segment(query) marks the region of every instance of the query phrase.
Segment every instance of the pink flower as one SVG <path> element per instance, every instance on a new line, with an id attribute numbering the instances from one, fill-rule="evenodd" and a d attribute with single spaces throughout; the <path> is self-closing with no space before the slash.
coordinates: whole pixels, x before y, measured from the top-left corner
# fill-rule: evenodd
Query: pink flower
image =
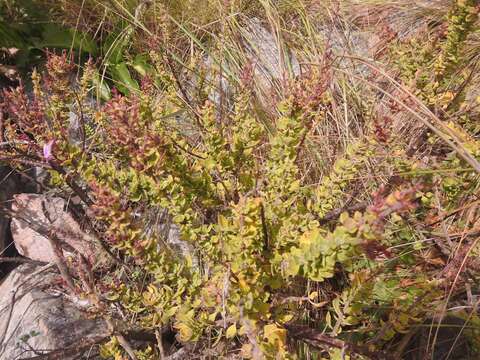
<path id="1" fill-rule="evenodd" d="M 53 158 L 52 150 L 55 143 L 55 140 L 51 140 L 43 146 L 43 155 L 44 159 L 48 162 L 49 161 Z"/>

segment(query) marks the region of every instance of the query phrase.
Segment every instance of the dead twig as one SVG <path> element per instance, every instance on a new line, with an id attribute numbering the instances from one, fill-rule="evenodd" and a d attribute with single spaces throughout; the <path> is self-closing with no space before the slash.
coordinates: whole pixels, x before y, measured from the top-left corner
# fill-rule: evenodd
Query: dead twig
<path id="1" fill-rule="evenodd" d="M 287 325 L 285 326 L 288 331 L 289 336 L 297 340 L 305 342 L 317 348 L 337 348 L 353 354 L 362 355 L 373 360 L 384 360 L 393 359 L 392 356 L 382 351 L 374 351 L 365 346 L 359 345 L 342 340 L 331 337 L 307 326 L 295 325 Z"/>
<path id="2" fill-rule="evenodd" d="M 41 261 L 33 260 L 28 258 L 18 257 L 0 257 L 0 263 L 28 263 L 36 265 L 45 265 L 46 263 Z"/>

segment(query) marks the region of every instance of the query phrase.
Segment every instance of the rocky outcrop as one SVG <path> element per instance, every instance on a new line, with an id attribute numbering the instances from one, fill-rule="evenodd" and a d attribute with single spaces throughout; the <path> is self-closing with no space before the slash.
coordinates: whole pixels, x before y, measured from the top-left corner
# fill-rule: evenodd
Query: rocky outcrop
<path id="1" fill-rule="evenodd" d="M 198 258 L 195 253 L 193 245 L 187 241 L 182 239 L 180 229 L 177 225 L 168 221 L 158 225 L 158 233 L 163 240 L 164 240 L 168 247 L 172 249 L 175 254 L 185 259 L 189 259 L 191 261 L 194 268 L 199 268 L 199 262 Z M 160 245 L 159 247 L 161 247 L 161 242 Z"/>
<path id="2" fill-rule="evenodd" d="M 286 79 L 300 75 L 300 64 L 295 55 L 281 40 L 276 38 L 270 29 L 258 18 L 242 19 L 241 38 L 241 45 L 246 56 L 252 67 L 255 89 L 265 95 L 262 99 L 270 98 L 273 89 Z M 227 75 L 231 70 L 229 62 L 216 59 L 207 54 L 199 64 L 198 71 L 193 75 L 189 72 L 185 72 L 183 81 L 188 96 L 194 98 L 202 86 L 208 83 L 208 99 L 216 105 L 216 111 L 227 111 L 233 104 L 232 97 L 234 92 Z M 183 131 L 190 128 L 187 121 L 180 115 L 177 120 L 182 126 Z M 197 74 L 205 74 L 205 80 L 201 77 Z M 189 136 L 193 135 L 189 132 Z"/>
<path id="3" fill-rule="evenodd" d="M 90 353 L 89 359 L 97 359 L 94 344 L 100 340 L 108 336 L 108 327 L 103 320 L 89 319 L 81 309 L 82 301 L 68 298 L 59 291 L 54 289 L 52 285 L 57 280 L 58 276 L 51 265 L 41 266 L 25 264 L 16 268 L 3 282 L 0 286 L 0 359 L 10 360 L 17 359 L 25 359 L 48 353 L 57 354 L 59 359 L 78 359 L 78 352 Z"/>
<path id="4" fill-rule="evenodd" d="M 289 77 L 288 74 L 295 76 L 299 75 L 301 70 L 299 62 L 293 53 L 287 48 L 283 46 L 280 40 L 275 38 L 271 31 L 266 28 L 257 17 L 246 20 L 243 32 L 244 44 L 248 55 L 253 63 L 257 86 L 264 92 L 267 93 L 276 81 L 280 81 Z"/>
<path id="5" fill-rule="evenodd" d="M 19 194 L 14 196 L 13 210 L 16 214 L 16 218 L 12 220 L 11 228 L 15 246 L 20 254 L 33 260 L 48 262 L 53 262 L 55 258 L 51 240 L 39 233 L 38 228 L 51 233 L 55 234 L 56 239 L 59 241 L 63 251 L 63 255 L 67 256 L 71 254 L 80 253 L 93 264 L 97 263 L 104 260 L 105 256 L 98 256 L 102 253 L 94 236 L 83 231 L 78 223 L 66 210 L 67 204 L 64 199 L 56 197 L 51 197 L 41 194 Z"/>
<path id="6" fill-rule="evenodd" d="M 19 176 L 13 173 L 11 169 L 5 166 L 0 165 L 0 206 L 3 208 L 10 209 L 13 195 L 19 191 L 21 187 Z M 11 246 L 10 220 L 0 208 L 0 256 L 4 256 L 13 254 L 14 247 Z M 0 278 L 7 272 L 9 265 L 0 263 Z"/>

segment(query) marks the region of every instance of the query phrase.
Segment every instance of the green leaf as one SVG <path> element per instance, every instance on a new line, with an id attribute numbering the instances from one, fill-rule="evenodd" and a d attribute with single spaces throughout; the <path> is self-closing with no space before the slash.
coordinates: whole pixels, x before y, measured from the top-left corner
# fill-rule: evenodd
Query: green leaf
<path id="1" fill-rule="evenodd" d="M 49 23 L 44 25 L 40 41 L 34 42 L 34 46 L 38 48 L 59 48 L 68 49 L 71 47 L 78 51 L 89 53 L 93 55 L 96 55 L 98 51 L 97 47 L 93 39 L 85 33 L 79 32 L 72 29 L 67 29 L 59 25 L 53 23 Z"/>
<path id="2" fill-rule="evenodd" d="M 155 72 L 155 70 L 153 66 L 148 63 L 146 57 L 143 55 L 138 54 L 135 58 L 131 65 L 131 66 L 140 76 L 144 77 L 147 75 L 156 73 Z"/>
<path id="3" fill-rule="evenodd" d="M 115 65 L 110 68 L 110 73 L 113 79 L 116 83 L 116 85 L 121 92 L 125 94 L 129 94 L 133 90 L 138 90 L 139 86 L 137 82 L 132 78 L 129 70 L 125 62 L 122 62 Z"/>
<path id="4" fill-rule="evenodd" d="M 177 323 L 174 327 L 178 330 L 178 334 L 180 341 L 185 342 L 189 341 L 192 337 L 193 335 L 193 331 L 189 326 L 184 323 Z"/>
<path id="5" fill-rule="evenodd" d="M 4 47 L 6 48 L 11 47 L 22 48 L 26 48 L 27 44 L 22 35 L 21 32 L 8 25 L 2 21 L 0 21 L 0 47 Z"/>
<path id="6" fill-rule="evenodd" d="M 97 91 L 97 95 L 100 99 L 104 100 L 108 100 L 111 98 L 111 94 L 109 86 L 106 84 L 105 79 L 101 76 L 100 75 L 98 71 L 93 75 L 92 82 L 95 87 Z"/>
<path id="7" fill-rule="evenodd" d="M 234 337 L 237 333 L 237 329 L 236 324 L 232 324 L 226 331 L 226 338 L 229 339 Z"/>
<path id="8" fill-rule="evenodd" d="M 120 24 L 120 30 L 111 33 L 105 40 L 102 47 L 102 53 L 104 58 L 104 62 L 107 66 L 112 65 L 118 64 L 124 60 L 124 56 L 130 40 L 132 32 L 131 26 L 124 27 Z"/>

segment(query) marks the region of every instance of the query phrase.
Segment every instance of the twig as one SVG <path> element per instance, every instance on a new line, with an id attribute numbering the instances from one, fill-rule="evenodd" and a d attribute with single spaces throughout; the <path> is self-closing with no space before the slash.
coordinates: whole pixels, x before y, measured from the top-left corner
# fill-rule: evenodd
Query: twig
<path id="1" fill-rule="evenodd" d="M 94 277 L 89 268 L 85 259 L 80 253 L 80 267 L 84 274 L 80 277 L 83 283 L 87 290 L 93 297 L 95 304 L 99 310 L 103 310 L 104 306 L 101 301 L 99 294 L 97 292 L 93 282 L 94 281 Z M 125 350 L 132 360 L 137 360 L 137 358 L 133 348 L 124 336 L 118 329 L 116 325 L 109 315 L 104 316 L 105 321 L 112 334 L 116 337 L 121 347 Z"/>
<path id="2" fill-rule="evenodd" d="M 321 347 L 319 348 L 327 347 L 340 349 L 351 353 L 365 356 L 373 360 L 386 360 L 393 359 L 393 357 L 382 351 L 373 351 L 365 346 L 363 346 L 347 342 L 339 339 L 333 338 L 307 326 L 295 325 L 285 325 L 286 329 L 288 330 L 288 334 L 293 338 L 310 344 L 315 347 Z"/>
<path id="3" fill-rule="evenodd" d="M 68 357 L 74 356 L 79 354 L 83 351 L 88 349 L 105 341 L 108 340 L 109 336 L 99 336 L 91 340 L 87 341 L 80 339 L 77 343 L 72 346 L 62 349 L 52 350 L 45 354 L 40 355 L 27 358 L 23 359 L 30 360 L 62 360 Z"/>
<path id="4" fill-rule="evenodd" d="M 65 177 L 65 181 L 69 186 L 75 193 L 85 204 L 89 206 L 93 205 L 93 202 L 88 195 L 71 177 L 63 168 L 51 161 L 49 163 L 53 170 L 54 170 Z"/>
<path id="5" fill-rule="evenodd" d="M 8 262 L 16 263 L 28 263 L 38 265 L 46 265 L 47 263 L 45 262 L 34 260 L 28 258 L 20 257 L 0 257 L 0 263 L 10 263 Z"/>
<path id="6" fill-rule="evenodd" d="M 72 292 L 75 292 L 75 287 L 71 276 L 68 271 L 68 269 L 64 262 L 62 258 L 61 242 L 55 234 L 56 230 L 53 226 L 50 226 L 32 221 L 21 216 L 15 212 L 7 208 L 0 206 L 0 212 L 6 213 L 8 215 L 13 218 L 15 218 L 24 222 L 34 231 L 46 238 L 50 243 L 52 247 L 54 256 L 54 261 L 62 276 L 65 281 Z"/>
<path id="7" fill-rule="evenodd" d="M 116 337 L 119 343 L 122 347 L 128 354 L 132 360 L 138 360 L 138 359 L 132 347 L 125 337 L 121 334 L 117 334 Z M 106 319 L 109 326 L 112 324 L 113 324 L 110 319 Z"/>
<path id="8" fill-rule="evenodd" d="M 54 230 L 50 232 L 49 236 L 46 237 L 50 244 L 53 250 L 54 261 L 56 266 L 57 266 L 63 279 L 72 292 L 75 293 L 75 286 L 72 277 L 64 260 L 63 253 L 60 241 L 56 235 Z"/>
<path id="9" fill-rule="evenodd" d="M 164 360 L 165 358 L 165 354 L 163 345 L 162 336 L 159 330 L 157 329 L 156 328 L 155 332 L 157 343 L 158 348 L 160 353 L 160 360 Z"/>
<path id="10" fill-rule="evenodd" d="M 163 359 L 166 360 L 180 360 L 187 359 L 189 351 L 185 348 L 181 348 L 181 349 L 165 358 Z"/>
<path id="11" fill-rule="evenodd" d="M 69 357 L 73 357 L 77 356 L 87 349 L 100 344 L 108 340 L 111 336 L 111 334 L 107 334 L 103 335 L 99 335 L 89 340 L 81 339 L 75 344 L 69 347 L 62 349 L 58 349 L 50 351 L 48 353 L 28 358 L 23 358 L 26 360 L 63 360 Z M 153 342 L 155 338 L 153 334 L 142 331 L 134 331 L 133 330 L 122 332 L 122 336 L 135 340 Z"/>

